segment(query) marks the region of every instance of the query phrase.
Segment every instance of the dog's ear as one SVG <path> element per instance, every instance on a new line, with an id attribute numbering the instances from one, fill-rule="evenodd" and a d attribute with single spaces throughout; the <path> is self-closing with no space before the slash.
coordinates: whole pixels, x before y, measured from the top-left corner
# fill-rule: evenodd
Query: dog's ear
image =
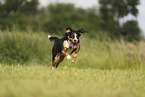
<path id="1" fill-rule="evenodd" d="M 83 34 L 81 33 L 85 33 L 85 30 L 84 29 L 80 29 L 79 28 L 78 33 Z"/>

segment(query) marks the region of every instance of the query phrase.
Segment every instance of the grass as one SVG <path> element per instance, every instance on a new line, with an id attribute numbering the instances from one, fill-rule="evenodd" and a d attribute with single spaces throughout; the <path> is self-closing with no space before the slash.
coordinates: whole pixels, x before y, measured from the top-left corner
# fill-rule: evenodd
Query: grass
<path id="1" fill-rule="evenodd" d="M 53 45 L 53 42 L 50 42 L 47 38 L 47 34 L 43 33 L 34 33 L 4 32 L 0 32 L 0 97 L 144 97 L 145 95 L 145 62 L 145 41 L 135 42 L 130 43 L 122 39 L 118 40 L 111 40 L 108 38 L 100 38 L 95 35 L 96 39 L 91 39 L 87 37 L 87 34 L 82 35 L 80 40 L 81 48 L 75 63 L 73 63 L 69 60 L 65 59 L 56 70 L 51 70 L 51 49 Z M 19 65 L 12 65 L 17 64 Z"/>
<path id="2" fill-rule="evenodd" d="M 110 70 L 90 69 L 92 68 L 86 69 L 81 69 L 66 67 L 68 66 L 61 67 L 55 70 L 51 70 L 47 65 L 33 65 L 29 66 L 23 65 L 12 65 L 0 64 L 0 97 L 144 97 L 145 95 L 145 72 L 141 70 L 136 71 L 132 70 Z"/>
<path id="3" fill-rule="evenodd" d="M 101 38 L 97 36 L 93 36 L 97 39 L 93 38 L 93 39 L 88 38 L 87 34 L 83 34 L 80 39 L 81 48 L 76 61 L 73 65 L 68 65 L 71 64 L 70 60 L 66 60 L 66 59 L 61 63 L 59 67 L 63 67 L 65 66 L 69 67 L 85 69 L 88 68 L 93 68 L 105 70 L 107 69 L 110 70 L 118 69 L 123 70 L 144 70 L 145 68 L 145 41 L 135 42 L 131 43 L 126 41 L 122 39 L 118 40 L 111 40 L 108 38 Z M 0 63 L 9 64 L 29 64 L 27 65 L 35 64 L 39 65 L 37 64 L 47 65 L 51 66 L 51 50 L 54 43 L 48 40 L 47 35 L 49 34 L 43 33 L 22 33 L 17 31 L 15 32 L 0 32 Z M 57 35 L 53 35 L 49 33 L 50 35 L 55 36 Z"/>

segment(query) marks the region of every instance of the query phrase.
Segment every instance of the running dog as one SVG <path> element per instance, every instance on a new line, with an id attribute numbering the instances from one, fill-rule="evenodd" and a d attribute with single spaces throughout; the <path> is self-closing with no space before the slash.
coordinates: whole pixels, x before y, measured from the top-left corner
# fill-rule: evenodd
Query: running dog
<path id="1" fill-rule="evenodd" d="M 81 34 L 85 32 L 83 29 L 79 29 L 81 30 L 72 30 L 71 34 L 70 35 L 71 40 L 68 40 L 69 46 L 67 45 L 68 44 L 64 45 L 64 38 L 59 39 L 58 37 L 53 37 L 49 35 L 48 36 L 49 40 L 54 42 L 54 44 L 52 50 L 52 69 L 55 69 L 55 67 L 57 68 L 60 63 L 60 61 L 61 63 L 66 55 L 67 57 L 67 59 L 71 59 L 73 63 L 75 62 L 77 55 L 80 49 L 80 42 L 79 37 L 80 39 Z M 66 51 L 64 51 L 64 46 L 68 47 L 67 48 Z M 72 55 L 70 54 L 74 53 L 72 59 L 71 56 L 69 55 Z"/>

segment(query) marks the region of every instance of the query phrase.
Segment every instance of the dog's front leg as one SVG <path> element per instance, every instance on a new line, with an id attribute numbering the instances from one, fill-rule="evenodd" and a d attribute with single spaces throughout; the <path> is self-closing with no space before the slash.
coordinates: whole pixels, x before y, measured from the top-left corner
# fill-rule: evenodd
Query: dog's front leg
<path id="1" fill-rule="evenodd" d="M 72 63 L 74 63 L 76 59 L 77 55 L 77 53 L 74 53 L 72 60 Z"/>
<path id="2" fill-rule="evenodd" d="M 71 59 L 71 58 L 70 54 L 66 51 L 66 53 L 67 59 Z"/>
<path id="3" fill-rule="evenodd" d="M 80 46 L 78 45 L 76 50 L 75 51 L 75 52 L 72 59 L 72 63 L 74 63 L 76 59 L 78 51 L 79 51 Z"/>
<path id="4" fill-rule="evenodd" d="M 69 53 L 66 51 L 64 50 L 61 52 L 67 56 L 67 59 L 71 59 L 71 57 Z"/>

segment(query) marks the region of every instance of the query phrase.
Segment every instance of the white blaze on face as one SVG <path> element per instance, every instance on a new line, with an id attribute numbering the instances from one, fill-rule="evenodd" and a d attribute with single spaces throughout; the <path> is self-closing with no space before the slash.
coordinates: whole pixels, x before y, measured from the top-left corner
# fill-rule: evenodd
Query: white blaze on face
<path id="1" fill-rule="evenodd" d="M 74 42 L 78 42 L 77 35 L 78 34 L 74 33 Z"/>

